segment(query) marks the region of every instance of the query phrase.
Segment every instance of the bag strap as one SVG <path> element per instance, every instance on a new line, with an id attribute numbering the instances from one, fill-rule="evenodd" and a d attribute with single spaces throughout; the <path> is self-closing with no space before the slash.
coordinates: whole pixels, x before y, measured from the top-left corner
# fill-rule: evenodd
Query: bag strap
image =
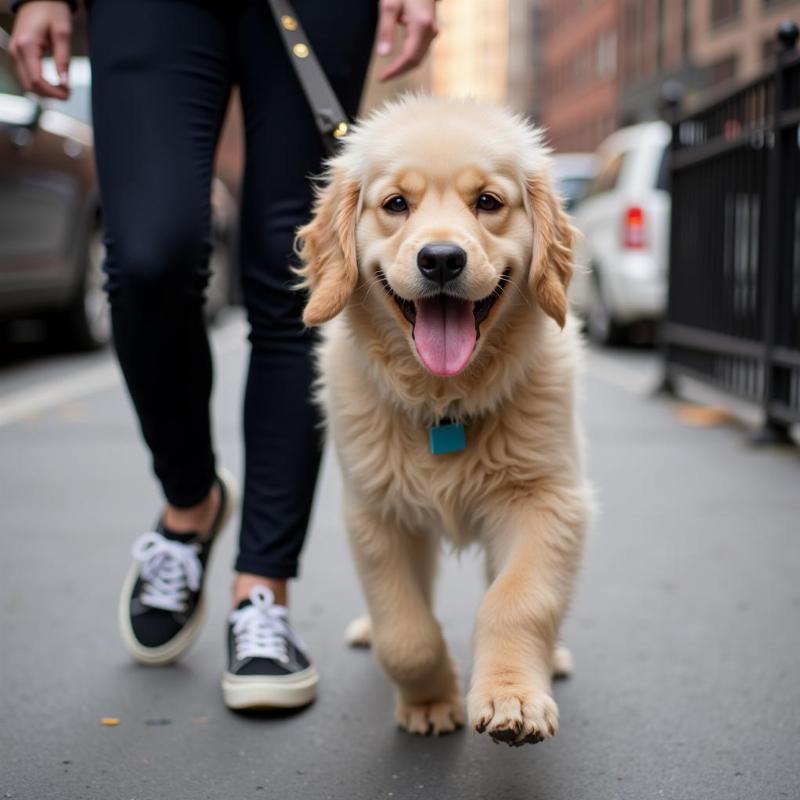
<path id="1" fill-rule="evenodd" d="M 322 139 L 323 146 L 328 155 L 332 155 L 337 151 L 339 142 L 349 131 L 348 119 L 311 47 L 289 0 L 269 0 L 271 9 L 293 67 L 302 86 Z"/>

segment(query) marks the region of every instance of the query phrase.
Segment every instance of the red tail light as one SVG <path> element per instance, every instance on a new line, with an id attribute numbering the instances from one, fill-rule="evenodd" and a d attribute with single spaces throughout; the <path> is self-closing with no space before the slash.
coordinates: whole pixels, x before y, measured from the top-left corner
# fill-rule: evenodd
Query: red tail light
<path id="1" fill-rule="evenodd" d="M 645 227 L 645 217 L 643 209 L 637 206 L 631 206 L 626 209 L 624 218 L 623 231 L 623 247 L 627 249 L 641 249 L 646 246 Z"/>

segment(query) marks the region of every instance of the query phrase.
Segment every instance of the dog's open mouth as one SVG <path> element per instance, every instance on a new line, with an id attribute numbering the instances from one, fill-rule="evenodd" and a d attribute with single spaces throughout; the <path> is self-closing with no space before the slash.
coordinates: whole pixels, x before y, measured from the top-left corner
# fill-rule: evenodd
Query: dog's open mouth
<path id="1" fill-rule="evenodd" d="M 507 268 L 490 295 L 475 302 L 443 293 L 413 301 L 401 297 L 392 290 L 383 272 L 379 269 L 378 277 L 387 292 L 397 304 L 402 314 L 412 324 L 412 334 L 418 354 L 429 371 L 439 376 L 453 376 L 461 372 L 467 365 L 480 335 L 480 326 L 488 317 L 492 309 L 502 294 L 510 272 Z"/>

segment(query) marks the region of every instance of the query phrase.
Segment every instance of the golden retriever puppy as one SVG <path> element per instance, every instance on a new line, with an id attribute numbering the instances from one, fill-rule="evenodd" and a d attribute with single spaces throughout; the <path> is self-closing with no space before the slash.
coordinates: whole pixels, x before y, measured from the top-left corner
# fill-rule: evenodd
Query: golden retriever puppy
<path id="1" fill-rule="evenodd" d="M 355 637 L 373 641 L 378 658 L 396 688 L 396 722 L 410 732 L 442 734 L 461 726 L 464 715 L 457 674 L 431 606 L 437 557 L 443 537 L 459 548 L 478 542 L 485 549 L 490 583 L 476 619 L 474 667 L 466 706 L 473 729 L 510 744 L 535 743 L 555 735 L 559 714 L 551 693 L 551 675 L 565 665 L 556 641 L 581 556 L 588 502 L 574 398 L 577 334 L 567 322 L 567 288 L 572 270 L 572 231 L 553 189 L 547 153 L 538 131 L 510 112 L 472 102 L 413 96 L 388 105 L 355 128 L 331 162 L 310 223 L 298 231 L 299 272 L 310 294 L 303 317 L 310 327 L 328 322 L 320 349 L 320 396 L 344 475 L 344 510 L 352 548 L 367 602 L 372 632 L 360 625 Z"/>

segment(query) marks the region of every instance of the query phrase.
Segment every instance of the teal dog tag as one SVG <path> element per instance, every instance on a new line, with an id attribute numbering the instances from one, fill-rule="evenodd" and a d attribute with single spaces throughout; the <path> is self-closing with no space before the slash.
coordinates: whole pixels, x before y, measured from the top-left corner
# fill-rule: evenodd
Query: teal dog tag
<path id="1" fill-rule="evenodd" d="M 441 424 L 430 428 L 429 433 L 430 452 L 434 455 L 441 455 L 461 451 L 466 448 L 466 442 L 464 425 L 460 423 L 445 422 Z"/>

